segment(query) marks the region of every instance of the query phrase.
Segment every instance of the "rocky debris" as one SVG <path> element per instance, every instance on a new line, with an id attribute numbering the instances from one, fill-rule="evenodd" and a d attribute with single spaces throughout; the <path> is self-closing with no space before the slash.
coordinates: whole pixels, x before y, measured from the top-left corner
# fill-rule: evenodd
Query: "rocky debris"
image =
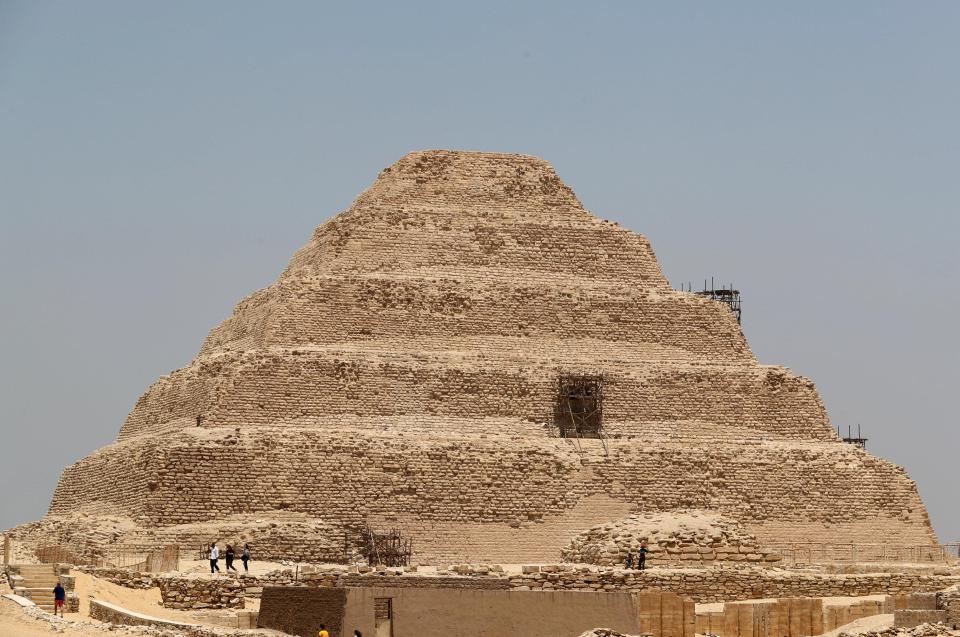
<path id="1" fill-rule="evenodd" d="M 262 637 L 262 631 L 244 630 L 235 630 L 201 626 L 186 628 L 166 629 L 147 626 L 134 626 L 100 622 L 96 620 L 65 618 L 45 611 L 35 606 L 22 608 L 23 613 L 29 617 L 49 623 L 54 631 L 61 632 L 66 629 L 73 629 L 79 632 L 85 628 L 106 629 L 119 634 L 141 635 L 151 637 L 250 637 L 255 636 Z"/>
<path id="2" fill-rule="evenodd" d="M 632 515 L 617 521 L 595 526 L 573 538 L 568 546 L 561 551 L 561 559 L 568 562 L 615 566 L 624 564 L 628 552 L 635 560 L 642 543 L 647 543 L 647 564 L 688 564 L 722 562 L 772 563 L 782 561 L 781 556 L 760 546 L 756 538 L 736 521 L 714 512 L 690 510 L 665 513 L 649 512 Z"/>
<path id="3" fill-rule="evenodd" d="M 877 631 L 853 634 L 844 632 L 840 633 L 839 637 L 941 637 L 948 636 L 952 637 L 960 635 L 960 631 L 952 628 L 946 624 L 942 623 L 925 623 L 910 629 L 898 628 L 890 628 L 883 631 Z"/>

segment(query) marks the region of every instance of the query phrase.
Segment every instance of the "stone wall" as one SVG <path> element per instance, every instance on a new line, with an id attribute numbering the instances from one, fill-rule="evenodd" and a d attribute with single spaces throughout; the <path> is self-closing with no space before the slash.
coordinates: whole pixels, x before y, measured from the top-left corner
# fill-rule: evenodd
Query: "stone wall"
<path id="1" fill-rule="evenodd" d="M 938 594 L 937 605 L 938 609 L 946 611 L 946 622 L 955 628 L 960 628 L 960 584 Z"/>
<path id="2" fill-rule="evenodd" d="M 754 600 L 724 604 L 722 609 L 698 613 L 696 619 L 697 633 L 715 635 L 719 637 L 803 637 L 813 634 L 829 633 L 861 618 L 894 613 L 894 598 L 885 595 L 850 603 L 838 600 L 828 604 L 827 600 L 816 598 L 790 598 Z"/>
<path id="3" fill-rule="evenodd" d="M 725 567 L 695 570 L 675 569 L 659 569 L 643 571 L 625 571 L 621 569 L 565 569 L 561 566 L 529 567 L 528 572 L 508 578 L 512 588 L 527 590 L 624 590 L 628 591 L 663 590 L 689 597 L 700 603 L 767 598 L 800 597 L 863 596 L 877 594 L 899 595 L 920 592 L 933 592 L 947 588 L 960 580 L 958 576 L 939 576 L 893 573 L 865 575 L 831 575 L 749 568 L 739 569 Z"/>
<path id="4" fill-rule="evenodd" d="M 249 637 L 263 634 L 259 631 L 238 630 L 232 631 L 221 628 L 210 628 L 199 625 L 180 622 L 143 615 L 101 600 L 90 599 L 90 618 L 118 626 L 135 626 L 152 628 L 157 630 L 140 632 L 144 629 L 136 629 L 138 634 L 156 635 L 160 637 L 168 637 L 172 629 L 178 637 Z M 75 625 L 89 625 L 82 622 L 70 622 Z"/>
<path id="5" fill-rule="evenodd" d="M 95 599 L 90 599 L 90 617 L 97 620 L 113 624 L 124 625 L 147 626 L 184 629 L 194 628 L 195 625 L 147 616 L 127 610 L 107 602 Z"/>
<path id="6" fill-rule="evenodd" d="M 139 590 L 144 590 L 152 588 L 156 586 L 153 575 L 141 573 L 127 569 L 112 568 L 106 567 L 87 567 L 81 566 L 76 569 L 96 577 L 124 587 Z"/>
<path id="7" fill-rule="evenodd" d="M 194 577 L 179 577 L 161 576 L 154 580 L 160 591 L 163 605 L 168 608 L 181 609 L 201 609 L 244 608 L 245 600 L 244 584 L 241 580 L 229 579 L 213 579 Z"/>
<path id="8" fill-rule="evenodd" d="M 292 350 L 283 352 L 235 354 L 218 360 L 228 389 L 218 394 L 217 403 L 192 406 L 194 420 L 179 415 L 166 423 L 180 429 L 195 427 L 195 415 L 203 414 L 203 427 L 227 426 L 241 417 L 246 426 L 286 423 L 323 428 L 332 416 L 364 414 L 373 419 L 416 414 L 441 416 L 433 433 L 451 432 L 457 419 L 512 418 L 521 421 L 552 419 L 557 376 L 572 364 L 570 359 L 546 358 L 533 367 L 514 360 L 490 360 L 493 355 L 474 354 L 476 360 L 442 352 L 388 356 L 379 352 Z M 586 369 L 601 368 L 607 377 L 604 416 L 611 436 L 648 436 L 645 424 L 704 423 L 716 438 L 728 439 L 736 434 L 806 440 L 836 441 L 836 432 L 829 427 L 824 408 L 811 382 L 780 368 L 751 365 L 671 364 L 637 360 L 640 369 L 622 369 L 623 363 L 584 361 Z M 201 382 L 199 373 L 184 371 L 182 380 L 176 377 L 166 380 L 159 396 L 141 399 L 147 403 L 168 401 L 168 385 Z M 518 427 L 515 432 L 545 437 L 544 429 Z M 177 393 L 192 393 L 188 387 L 181 387 Z"/>
<path id="9" fill-rule="evenodd" d="M 943 622 L 947 621 L 947 612 L 943 610 L 920 610 L 906 609 L 894 611 L 894 628 L 913 628 L 922 624 Z"/>
<path id="10" fill-rule="evenodd" d="M 522 573 L 503 573 L 484 567 L 457 566 L 448 571 L 430 575 L 398 569 L 371 570 L 361 573 L 353 569 L 323 567 L 301 574 L 295 582 L 292 570 L 275 571 L 260 577 L 241 577 L 235 580 L 196 578 L 160 578 L 164 604 L 174 607 L 190 607 L 194 603 L 213 603 L 205 600 L 231 600 L 235 597 L 259 596 L 259 588 L 267 586 L 285 586 L 319 588 L 434 588 L 472 590 L 557 590 L 639 592 L 656 591 L 674 593 L 701 603 L 769 598 L 808 597 L 854 597 L 883 594 L 892 595 L 898 608 L 934 608 L 936 596 L 919 594 L 941 591 L 960 582 L 960 576 L 942 576 L 902 573 L 842 575 L 750 567 L 662 568 L 640 571 L 559 564 L 523 566 Z M 225 590 L 219 588 L 229 583 L 233 586 Z"/>
<path id="11" fill-rule="evenodd" d="M 330 531 L 285 535 L 247 534 L 254 546 L 263 539 L 262 559 L 321 559 L 343 554 L 343 533 L 331 521 L 357 526 L 371 519 L 399 528 L 415 540 L 415 559 L 425 562 L 471 560 L 498 561 L 557 560 L 561 550 L 581 529 L 619 517 L 637 508 L 667 511 L 692 508 L 717 512 L 737 520 L 764 541 L 829 541 L 845 523 L 866 542 L 879 535 L 902 544 L 929 544 L 932 538 L 915 487 L 902 471 L 846 444 L 756 441 L 705 448 L 676 443 L 608 440 L 606 445 L 583 443 L 581 453 L 564 439 L 527 440 L 521 448 L 498 436 L 436 439 L 356 432 L 246 427 L 241 432 L 196 428 L 167 436 L 161 445 L 136 439 L 116 444 L 115 450 L 90 457 L 65 472 L 63 483 L 74 485 L 56 501 L 65 510 L 97 499 L 99 482 L 120 471 L 117 467 L 100 475 L 104 458 L 140 475 L 145 485 L 140 523 L 149 529 L 138 533 L 143 544 L 153 546 L 177 540 L 164 534 L 166 527 L 229 518 L 238 511 L 259 512 L 245 517 L 271 519 L 273 511 L 302 513 Z M 619 510 L 585 508 L 598 495 L 621 504 Z M 303 481 L 303 473 L 338 476 L 340 486 L 334 490 L 324 480 Z M 210 538 L 201 531 L 179 535 L 185 542 Z M 804 483 L 809 492 L 797 500 L 795 485 Z M 764 531 L 769 521 L 780 521 L 774 532 Z M 856 526 L 869 511 L 869 525 Z M 301 460 L 294 466 L 287 461 L 293 454 Z M 137 465 L 137 457 L 149 458 L 144 466 Z M 68 528 L 82 528 L 82 518 Z"/>
<path id="12" fill-rule="evenodd" d="M 828 541 L 840 533 L 850 541 L 932 545 L 937 542 L 914 483 L 898 467 L 839 441 L 813 383 L 783 368 L 758 365 L 733 314 L 723 304 L 671 289 L 646 238 L 590 215 L 544 160 L 517 155 L 429 151 L 408 155 L 386 170 L 346 211 L 320 226 L 275 283 L 239 302 L 233 315 L 211 331 L 194 361 L 153 384 L 134 406 L 116 441 L 63 471 L 47 517 L 70 520 L 80 536 L 95 517 L 120 516 L 135 523 L 122 534 L 155 548 L 166 532 L 193 542 L 186 529 L 166 529 L 240 516 L 269 519 L 280 513 L 301 513 L 335 539 L 311 537 L 308 529 L 291 524 L 284 536 L 253 530 L 266 547 L 260 557 L 326 559 L 347 528 L 367 522 L 400 529 L 414 539 L 417 560 L 554 561 L 576 532 L 639 511 L 701 509 L 734 518 L 762 542 Z M 554 413 L 559 373 L 602 373 L 605 444 L 558 439 Z"/>
<path id="13" fill-rule="evenodd" d="M 269 587 L 264 589 L 257 626 L 278 630 L 284 633 L 304 637 L 314 637 L 318 633 L 320 624 L 325 624 L 332 637 L 340 637 L 342 633 L 342 624 L 346 602 L 346 589 L 312 588 Z"/>
<path id="14" fill-rule="evenodd" d="M 641 546 L 647 550 L 646 559 L 660 565 L 681 565 L 692 566 L 712 564 L 716 562 L 759 563 L 771 564 L 781 561 L 781 556 L 759 545 L 756 538 L 735 521 L 716 514 L 699 511 L 677 511 L 669 514 L 650 512 L 630 516 L 591 528 L 577 535 L 561 553 L 562 559 L 567 562 L 617 566 L 626 564 L 628 558 L 632 566 L 638 567 Z"/>

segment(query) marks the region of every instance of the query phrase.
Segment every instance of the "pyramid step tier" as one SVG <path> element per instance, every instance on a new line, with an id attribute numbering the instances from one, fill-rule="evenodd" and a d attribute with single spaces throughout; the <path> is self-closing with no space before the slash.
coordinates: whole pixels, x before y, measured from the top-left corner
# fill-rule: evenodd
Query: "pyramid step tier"
<path id="1" fill-rule="evenodd" d="M 743 429 L 745 436 L 761 432 L 786 438 L 837 440 L 817 393 L 811 382 L 780 368 L 745 365 L 730 366 L 653 363 L 628 367 L 579 364 L 564 366 L 555 361 L 491 362 L 466 361 L 452 353 L 432 357 L 425 355 L 343 352 L 338 354 L 309 350 L 240 353 L 201 361 L 160 380 L 138 401 L 121 432 L 121 439 L 171 428 L 196 426 L 198 415 L 202 426 L 238 426 L 285 424 L 327 426 L 339 416 L 447 416 L 453 419 L 512 418 L 531 423 L 552 422 L 559 374 L 572 372 L 604 374 L 603 418 L 611 424 L 610 435 L 642 435 L 650 422 L 699 421 Z M 555 435 L 556 428 L 540 424 L 523 432 L 538 437 Z M 437 435 L 450 431 L 442 421 L 438 421 Z M 627 422 L 645 423 L 641 429 L 631 428 Z"/>
<path id="2" fill-rule="evenodd" d="M 426 526 L 468 524 L 495 529 L 518 522 L 543 523 L 559 520 L 595 495 L 618 504 L 622 511 L 695 509 L 718 512 L 760 530 L 769 522 L 791 522 L 780 541 L 831 541 L 839 525 L 869 521 L 872 531 L 860 530 L 861 536 L 845 535 L 845 541 L 870 543 L 878 533 L 906 544 L 934 543 L 914 486 L 899 468 L 843 443 L 770 441 L 694 446 L 639 440 L 512 439 L 508 437 L 423 439 L 417 436 L 377 435 L 362 431 L 333 432 L 310 429 L 245 427 L 237 429 L 192 429 L 164 436 L 162 441 L 134 439 L 106 447 L 67 470 L 58 486 L 51 514 L 122 510 L 145 526 L 162 526 L 216 519 L 245 512 L 277 509 L 359 524 L 378 516 L 386 521 L 399 510 Z M 602 523 L 604 519 L 577 519 L 561 530 L 571 537 L 585 522 Z"/>
<path id="3" fill-rule="evenodd" d="M 625 345 L 647 343 L 682 350 L 691 355 L 726 361 L 754 361 L 733 314 L 725 305 L 683 292 L 645 290 L 622 285 L 585 285 L 580 279 L 558 276 L 550 286 L 527 280 L 523 272 L 516 272 L 513 281 L 389 275 L 377 272 L 368 274 L 311 276 L 300 279 L 284 280 L 240 302 L 233 315 L 210 333 L 200 354 L 257 348 L 393 339 L 412 345 L 411 338 L 512 337 L 552 339 L 557 342 L 588 338 Z"/>

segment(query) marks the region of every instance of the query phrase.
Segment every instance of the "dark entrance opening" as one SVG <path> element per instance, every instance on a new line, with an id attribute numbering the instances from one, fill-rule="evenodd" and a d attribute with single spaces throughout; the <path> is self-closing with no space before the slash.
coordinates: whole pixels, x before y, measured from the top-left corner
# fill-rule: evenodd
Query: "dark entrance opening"
<path id="1" fill-rule="evenodd" d="M 598 375 L 561 375 L 558 380 L 558 392 L 555 406 L 554 421 L 558 428 L 561 437 L 572 438 L 601 438 L 602 428 L 603 377 Z"/>

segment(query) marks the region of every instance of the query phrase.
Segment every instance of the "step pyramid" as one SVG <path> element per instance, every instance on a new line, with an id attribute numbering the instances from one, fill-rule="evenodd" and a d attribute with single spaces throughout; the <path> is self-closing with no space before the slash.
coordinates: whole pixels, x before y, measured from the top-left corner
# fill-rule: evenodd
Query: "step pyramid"
<path id="1" fill-rule="evenodd" d="M 931 545 L 937 541 L 916 488 L 902 469 L 838 439 L 813 383 L 785 368 L 757 363 L 731 310 L 721 303 L 670 288 L 645 237 L 588 213 L 550 165 L 534 156 L 429 150 L 407 155 L 385 170 L 346 210 L 320 226 L 273 284 L 240 301 L 233 314 L 210 332 L 193 362 L 156 381 L 136 403 L 114 442 L 64 470 L 42 527 L 82 545 L 85 530 L 127 545 L 199 544 L 226 536 L 252 541 L 262 556 L 333 559 L 350 551 L 352 528 L 395 528 L 414 539 L 415 560 L 517 561 L 558 559 L 562 547 L 581 530 L 640 511 L 706 511 L 735 520 L 766 545 L 811 541 L 886 542 Z"/>

